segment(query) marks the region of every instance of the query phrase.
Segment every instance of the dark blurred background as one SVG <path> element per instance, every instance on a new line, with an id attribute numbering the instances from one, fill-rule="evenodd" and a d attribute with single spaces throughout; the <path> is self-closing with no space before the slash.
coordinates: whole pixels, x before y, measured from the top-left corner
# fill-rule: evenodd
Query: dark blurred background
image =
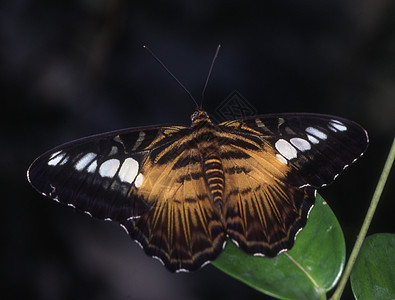
<path id="1" fill-rule="evenodd" d="M 210 114 L 232 91 L 237 90 L 260 114 L 280 112 L 314 112 L 338 115 L 358 122 L 369 131 L 371 142 L 368 152 L 332 185 L 320 191 L 332 207 L 344 230 L 349 255 L 381 171 L 395 131 L 395 2 L 390 0 L 272 1 L 243 2 L 239 1 L 125 1 L 115 0 L 51 1 L 7 0 L 0 3 L 0 70 L 2 126 L 0 143 L 1 155 L 2 213 L 1 292 L 20 299 L 264 299 L 262 295 L 210 266 L 194 273 L 184 274 L 170 274 L 156 261 L 146 256 L 118 225 L 98 221 L 43 197 L 31 188 L 26 179 L 26 171 L 30 163 L 40 154 L 61 143 L 88 135 L 121 128 L 165 123 L 188 124 L 195 105 L 176 83 L 141 46 L 148 45 L 189 89 L 199 99 L 215 48 L 221 42 L 222 47 L 207 90 L 204 107 Z M 394 172 L 392 172 L 369 233 L 394 232 Z"/>

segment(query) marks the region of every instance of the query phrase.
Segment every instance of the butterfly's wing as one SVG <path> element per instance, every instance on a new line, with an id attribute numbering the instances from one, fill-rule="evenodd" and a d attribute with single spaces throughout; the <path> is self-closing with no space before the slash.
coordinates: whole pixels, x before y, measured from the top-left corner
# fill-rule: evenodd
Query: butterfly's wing
<path id="1" fill-rule="evenodd" d="M 240 120 L 224 122 L 218 125 L 222 136 L 221 153 L 224 169 L 226 186 L 223 211 L 226 221 L 228 235 L 245 251 L 252 254 L 272 256 L 292 247 L 297 232 L 305 226 L 309 212 L 314 204 L 316 189 L 332 182 L 344 169 L 363 154 L 368 144 L 367 132 L 359 125 L 351 121 L 337 117 L 313 114 L 282 114 L 280 115 L 266 115 Z"/>
<path id="2" fill-rule="evenodd" d="M 221 220 L 220 213 L 214 206 L 204 177 L 198 149 L 190 138 L 191 135 L 185 135 L 167 147 L 160 147 L 151 153 L 150 158 L 143 167 L 143 173 L 146 179 L 139 189 L 139 194 L 146 194 L 145 198 L 150 199 L 153 203 L 152 207 L 138 219 L 132 218 L 123 223 L 130 233 L 132 238 L 139 241 L 148 255 L 159 258 L 170 271 L 190 271 L 198 269 L 204 264 L 216 258 L 221 251 L 225 240 L 225 233 L 223 224 Z"/>
<path id="3" fill-rule="evenodd" d="M 128 129 L 117 132 L 111 132 L 84 138 L 61 145 L 43 154 L 33 162 L 28 171 L 28 178 L 33 187 L 42 194 L 59 202 L 72 206 L 97 218 L 121 221 L 134 216 L 139 216 L 148 209 L 151 204 L 143 199 L 130 199 L 129 194 L 134 191 L 138 175 L 142 166 L 147 158 L 147 149 L 155 147 L 156 142 L 162 138 L 160 128 L 143 128 L 139 129 Z M 175 136 L 181 129 L 177 128 L 174 132 Z M 162 139 L 162 144 L 167 142 Z"/>
<path id="4" fill-rule="evenodd" d="M 59 202 L 72 206 L 97 218 L 116 221 L 126 228 L 132 238 L 142 245 L 146 253 L 160 259 L 169 270 L 196 269 L 208 260 L 213 259 L 219 254 L 224 240 L 224 231 L 217 212 L 208 200 L 207 190 L 202 177 L 190 177 L 191 170 L 198 174 L 201 167 L 195 162 L 196 154 L 191 150 L 186 152 L 183 138 L 189 134 L 189 128 L 177 126 L 163 126 L 122 130 L 86 138 L 62 145 L 42 155 L 33 162 L 28 171 L 28 178 L 33 187 L 42 194 Z"/>

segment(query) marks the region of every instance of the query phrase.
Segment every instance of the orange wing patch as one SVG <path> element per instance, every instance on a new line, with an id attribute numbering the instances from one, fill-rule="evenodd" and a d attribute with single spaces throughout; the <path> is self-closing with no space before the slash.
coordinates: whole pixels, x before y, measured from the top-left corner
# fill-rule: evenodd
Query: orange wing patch
<path id="1" fill-rule="evenodd" d="M 292 248 L 296 234 L 306 223 L 307 215 L 314 202 L 314 189 L 309 187 L 302 189 L 287 184 L 285 179 L 288 171 L 288 166 L 279 160 L 271 147 L 263 142 L 260 150 L 245 150 L 234 145 L 224 145 L 221 149 L 225 158 L 228 152 L 243 153 L 247 155 L 222 160 L 224 169 L 226 186 L 225 187 L 223 214 L 226 221 L 227 234 L 247 253 L 259 255 L 276 256 L 280 251 Z"/>
<path id="2" fill-rule="evenodd" d="M 140 187 L 133 190 L 133 196 L 142 199 L 150 207 L 139 219 L 130 219 L 125 224 L 132 238 L 140 242 L 148 255 L 159 258 L 170 271 L 195 270 L 208 261 L 215 259 L 222 249 L 225 238 L 224 227 L 220 219 L 219 212 L 214 206 L 210 198 L 208 189 L 202 173 L 202 167 L 197 158 L 199 154 L 196 148 L 180 151 L 177 157 L 163 164 L 157 164 L 158 160 L 170 151 L 174 152 L 185 144 L 185 140 L 181 139 L 167 148 L 152 162 L 147 158 L 142 171 L 144 179 Z M 172 176 L 168 176 L 171 171 Z"/>

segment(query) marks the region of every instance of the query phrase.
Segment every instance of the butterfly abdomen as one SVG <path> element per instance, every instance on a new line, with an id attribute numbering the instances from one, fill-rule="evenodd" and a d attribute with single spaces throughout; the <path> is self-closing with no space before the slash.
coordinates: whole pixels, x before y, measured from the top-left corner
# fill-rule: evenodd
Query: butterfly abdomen
<path id="1" fill-rule="evenodd" d="M 212 196 L 213 201 L 216 206 L 222 206 L 222 201 L 224 186 L 224 175 L 221 161 L 216 153 L 206 157 L 203 163 L 203 168 L 209 189 Z"/>
<path id="2" fill-rule="evenodd" d="M 193 121 L 193 126 L 197 127 L 196 134 L 196 143 L 203 169 L 204 177 L 213 202 L 215 206 L 220 207 L 223 205 L 224 177 L 222 162 L 219 155 L 219 143 L 215 128 L 209 117 L 203 114 L 200 118 Z"/>

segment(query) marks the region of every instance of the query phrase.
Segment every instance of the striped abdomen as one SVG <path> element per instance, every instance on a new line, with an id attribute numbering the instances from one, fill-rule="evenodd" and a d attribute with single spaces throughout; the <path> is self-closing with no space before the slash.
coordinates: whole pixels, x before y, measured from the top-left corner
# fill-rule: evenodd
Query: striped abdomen
<path id="1" fill-rule="evenodd" d="M 219 156 L 219 143 L 215 127 L 205 112 L 201 112 L 194 118 L 192 118 L 193 123 L 195 139 L 203 169 L 204 176 L 210 193 L 215 206 L 219 207 L 223 205 L 224 179 L 224 174 L 221 160 Z"/>
<path id="2" fill-rule="evenodd" d="M 218 156 L 217 153 L 213 153 L 204 159 L 203 164 L 203 168 L 206 178 L 210 192 L 213 198 L 214 203 L 216 206 L 220 206 L 224 203 L 222 201 L 224 186 L 224 175 L 221 161 Z"/>

